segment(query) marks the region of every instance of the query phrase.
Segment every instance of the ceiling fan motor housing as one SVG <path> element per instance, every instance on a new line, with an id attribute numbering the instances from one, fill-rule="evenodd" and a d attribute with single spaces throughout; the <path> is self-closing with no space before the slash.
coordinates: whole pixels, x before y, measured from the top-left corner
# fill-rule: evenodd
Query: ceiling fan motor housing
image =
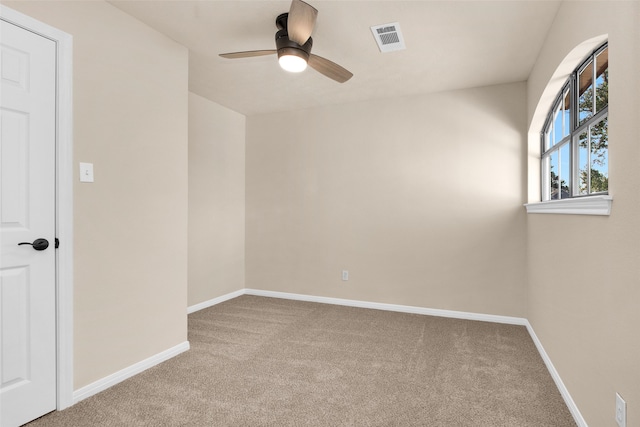
<path id="1" fill-rule="evenodd" d="M 276 33 L 275 38 L 278 57 L 285 55 L 292 55 L 301 57 L 306 61 L 308 61 L 313 43 L 311 37 L 302 45 L 299 44 L 289 39 L 287 28 L 288 22 L 288 13 L 283 13 L 276 18 L 276 25 L 279 29 Z"/>
<path id="2" fill-rule="evenodd" d="M 305 44 L 301 46 L 294 42 L 289 39 L 288 34 L 286 30 L 279 30 L 276 34 L 275 38 L 278 57 L 285 55 L 291 55 L 298 56 L 302 58 L 307 62 L 309 58 L 312 45 L 312 38 L 309 38 Z"/>

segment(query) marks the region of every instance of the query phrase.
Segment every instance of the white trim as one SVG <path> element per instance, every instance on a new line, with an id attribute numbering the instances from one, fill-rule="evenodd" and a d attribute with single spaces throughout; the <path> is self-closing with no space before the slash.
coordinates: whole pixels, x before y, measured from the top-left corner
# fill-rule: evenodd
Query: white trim
<path id="1" fill-rule="evenodd" d="M 525 318 L 514 317 L 477 313 L 447 310 L 426 308 L 421 307 L 381 303 L 335 298 L 314 296 L 252 289 L 245 289 L 245 294 L 259 296 L 303 301 L 354 307 L 408 313 L 471 320 L 518 325 L 526 325 L 527 321 Z"/>
<path id="2" fill-rule="evenodd" d="M 73 67 L 72 36 L 63 33 L 58 38 L 58 134 L 57 161 L 57 236 L 61 243 L 57 251 L 58 259 L 58 392 L 58 410 L 65 409 L 73 404 L 72 396 L 74 387 L 73 380 L 73 355 L 74 347 L 73 338 L 74 324 L 73 291 L 74 229 L 73 204 L 73 85 L 72 77 Z"/>
<path id="3" fill-rule="evenodd" d="M 587 215 L 603 215 L 607 216 L 611 214 L 612 197 L 607 195 L 600 195 L 549 201 L 525 204 L 526 209 L 528 214 L 564 214 Z"/>
<path id="4" fill-rule="evenodd" d="M 203 309 L 219 304 L 226 301 L 240 296 L 245 294 L 245 289 L 240 289 L 242 290 L 235 291 L 200 303 L 187 307 L 187 313 L 190 314 Z"/>
<path id="5" fill-rule="evenodd" d="M 588 427 L 586 422 L 580 412 L 577 406 L 573 400 L 568 390 L 564 384 L 560 376 L 543 347 L 542 344 L 535 333 L 531 324 L 526 320 L 526 327 L 537 349 L 557 387 L 562 396 L 578 427 Z"/>
<path id="6" fill-rule="evenodd" d="M 57 409 L 61 410 L 73 404 L 73 171 L 72 167 L 73 157 L 72 61 L 73 53 L 73 36 L 0 4 L 0 17 L 4 20 L 56 42 L 57 51 L 56 142 L 56 236 L 61 240 L 60 248 L 56 251 L 57 329 Z"/>
<path id="7" fill-rule="evenodd" d="M 73 404 L 77 403 L 84 399 L 88 398 L 117 384 L 142 372 L 182 353 L 190 349 L 190 342 L 186 341 L 128 367 L 79 389 L 73 393 Z"/>

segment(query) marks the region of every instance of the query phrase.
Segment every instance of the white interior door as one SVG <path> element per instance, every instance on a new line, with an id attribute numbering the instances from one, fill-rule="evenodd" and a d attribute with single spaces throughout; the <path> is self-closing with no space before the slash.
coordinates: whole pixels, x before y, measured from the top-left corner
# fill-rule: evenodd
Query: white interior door
<path id="1" fill-rule="evenodd" d="M 56 408 L 56 324 L 55 197 L 56 92 L 56 45 L 53 41 L 4 21 L 0 20 L 0 75 L 1 79 L 0 96 L 0 248 L 0 425 L 7 427 L 19 426 Z M 49 243 L 48 249 L 36 250 L 36 246 L 22 243 L 32 243 L 37 239 L 46 239 Z"/>

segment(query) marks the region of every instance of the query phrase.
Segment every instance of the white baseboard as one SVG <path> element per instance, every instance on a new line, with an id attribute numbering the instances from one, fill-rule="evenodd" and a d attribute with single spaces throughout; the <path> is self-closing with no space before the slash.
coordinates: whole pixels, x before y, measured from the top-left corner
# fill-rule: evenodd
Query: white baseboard
<path id="1" fill-rule="evenodd" d="M 189 341 L 184 342 L 139 362 L 77 390 L 73 394 L 73 403 L 76 403 L 98 393 L 150 368 L 190 349 Z"/>
<path id="2" fill-rule="evenodd" d="M 452 318 L 500 323 L 504 324 L 525 325 L 529 322 L 524 318 L 514 317 L 448 310 L 424 308 L 422 307 L 380 303 L 346 299 L 325 297 L 311 296 L 307 295 L 269 291 L 250 289 L 245 289 L 244 294 L 251 295 L 321 303 L 339 305 L 353 307 L 374 309 L 406 313 L 427 315 Z"/>
<path id="3" fill-rule="evenodd" d="M 577 406 L 573 400 L 568 390 L 564 384 L 559 374 L 555 368 L 551 360 L 534 331 L 532 326 L 527 319 L 526 326 L 528 331 L 537 349 L 557 387 L 562 396 L 578 427 L 588 427 L 586 422 L 580 412 Z"/>
<path id="4" fill-rule="evenodd" d="M 210 307 L 245 294 L 245 288 L 240 290 L 236 291 L 205 301 L 188 307 L 187 309 L 187 313 L 190 314 L 197 311 Z"/>

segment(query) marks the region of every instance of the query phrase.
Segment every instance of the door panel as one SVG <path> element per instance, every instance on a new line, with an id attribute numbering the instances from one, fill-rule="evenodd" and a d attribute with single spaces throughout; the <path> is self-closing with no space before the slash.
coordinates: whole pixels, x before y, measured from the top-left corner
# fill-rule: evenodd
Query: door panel
<path id="1" fill-rule="evenodd" d="M 28 132 L 28 115 L 0 107 L 2 148 L 1 157 L 2 199 L 1 206 L 2 210 L 1 215 L 3 229 L 16 228 L 28 228 L 27 203 L 28 177 L 27 173 L 28 157 L 28 145 L 26 139 Z"/>
<path id="2" fill-rule="evenodd" d="M 0 208 L 0 238 L 1 246 L 0 271 L 0 425 L 7 427 L 19 426 L 56 408 L 56 326 L 55 237 L 55 151 L 56 47 L 55 42 L 6 22 L 0 20 Z M 23 242 L 29 243 L 39 238 L 46 238 L 51 244 L 46 250 L 36 251 L 29 245 L 18 245 Z"/>
<path id="3" fill-rule="evenodd" d="M 19 387 L 21 382 L 29 381 L 30 371 L 27 361 L 31 359 L 29 337 L 30 322 L 27 313 L 29 290 L 28 269 L 27 265 L 15 268 L 6 268 L 1 271 L 1 285 L 3 319 L 8 321 L 3 322 L 2 335 L 3 346 L 12 351 L 3 351 L 2 358 L 2 388 Z"/>

